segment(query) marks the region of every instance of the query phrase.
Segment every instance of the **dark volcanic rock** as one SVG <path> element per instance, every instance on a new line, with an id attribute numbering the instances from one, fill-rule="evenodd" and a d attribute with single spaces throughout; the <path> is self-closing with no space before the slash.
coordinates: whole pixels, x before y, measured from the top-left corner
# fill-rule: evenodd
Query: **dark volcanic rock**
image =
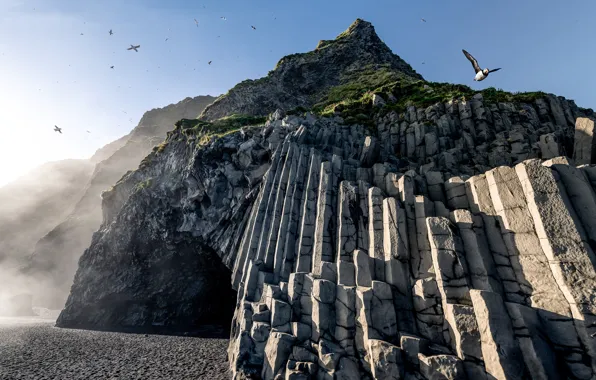
<path id="1" fill-rule="evenodd" d="M 278 109 L 290 110 L 299 106 L 309 108 L 319 100 L 329 88 L 344 83 L 347 77 L 365 68 L 375 70 L 381 67 L 386 67 L 413 79 L 423 79 L 412 67 L 389 49 L 377 35 L 371 23 L 358 19 L 347 30 L 331 41 L 321 41 L 315 50 L 307 53 L 289 55 L 281 59 L 275 68 L 266 77 L 256 80 L 248 80 L 240 83 L 205 109 L 200 118 L 206 120 L 213 120 L 233 114 L 258 115 L 266 115 Z"/>
<path id="2" fill-rule="evenodd" d="M 232 247 L 237 245 L 242 231 L 238 228 L 252 199 L 253 189 L 269 166 L 266 142 L 259 136 L 252 137 L 249 144 L 244 144 L 240 133 L 229 135 L 205 147 L 196 146 L 194 136 L 186 137 L 179 128 L 169 136 L 164 151 L 155 150 L 145 159 L 138 170 L 124 176 L 113 189 L 103 194 L 104 222 L 80 260 L 71 293 L 57 322 L 62 327 L 107 328 L 163 326 L 165 330 L 190 329 L 196 325 L 219 323 L 228 328 L 235 301 L 235 295 L 230 286 L 230 270 L 223 264 L 230 261 L 220 253 L 233 251 Z M 246 138 L 252 134 L 248 129 L 245 133 Z M 250 178 L 257 179 L 249 184 Z"/>
<path id="3" fill-rule="evenodd" d="M 63 214 L 62 218 L 54 222 L 54 228 L 39 240 L 28 263 L 24 269 L 24 273 L 35 278 L 31 285 L 36 298 L 35 303 L 43 306 L 59 308 L 63 306 L 77 266 L 77 260 L 89 244 L 93 233 L 100 226 L 102 219 L 100 194 L 119 180 L 127 171 L 136 169 L 143 158 L 150 153 L 152 148 L 164 140 L 167 132 L 173 129 L 174 123 L 182 118 L 196 118 L 201 111 L 216 98 L 209 96 L 200 96 L 193 98 L 187 98 L 180 102 L 146 112 L 135 129 L 130 133 L 100 150 L 90 160 L 97 163 L 92 176 L 84 188 L 84 193 L 70 199 L 79 199 L 71 214 Z"/>

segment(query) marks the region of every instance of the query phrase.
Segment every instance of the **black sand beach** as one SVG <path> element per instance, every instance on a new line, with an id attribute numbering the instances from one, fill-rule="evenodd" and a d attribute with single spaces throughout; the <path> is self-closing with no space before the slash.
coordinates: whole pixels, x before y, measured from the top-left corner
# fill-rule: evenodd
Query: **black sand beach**
<path id="1" fill-rule="evenodd" d="M 226 354 L 228 339 L 120 333 L 54 328 L 55 319 L 32 318 L 0 318 L 0 380 L 21 379 L 25 380 L 50 379 L 62 380 L 79 379 L 207 379 L 213 380 L 230 378 Z"/>

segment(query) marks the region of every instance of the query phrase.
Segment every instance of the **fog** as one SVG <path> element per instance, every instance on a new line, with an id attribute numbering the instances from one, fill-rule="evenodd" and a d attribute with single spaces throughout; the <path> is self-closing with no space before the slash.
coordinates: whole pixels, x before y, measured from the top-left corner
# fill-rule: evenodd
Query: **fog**
<path id="1" fill-rule="evenodd" d="M 95 166 L 88 160 L 64 160 L 55 162 L 49 162 L 31 171 L 0 189 L 0 277 L 2 284 L 0 291 L 0 314 L 10 313 L 8 299 L 17 295 L 25 293 L 31 293 L 32 288 L 40 281 L 33 276 L 23 276 L 19 269 L 27 263 L 29 257 L 33 252 L 36 243 L 70 213 L 76 202 L 81 196 Z"/>

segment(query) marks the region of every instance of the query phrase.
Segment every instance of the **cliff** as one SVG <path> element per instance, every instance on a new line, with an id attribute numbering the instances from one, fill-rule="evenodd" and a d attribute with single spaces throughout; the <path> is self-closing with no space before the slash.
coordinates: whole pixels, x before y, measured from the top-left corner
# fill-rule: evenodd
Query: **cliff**
<path id="1" fill-rule="evenodd" d="M 136 169 L 143 158 L 150 153 L 152 148 L 163 141 L 167 132 L 173 128 L 175 122 L 182 118 L 194 118 L 210 103 L 215 99 L 210 96 L 200 96 L 193 98 L 187 98 L 180 102 L 146 112 L 136 127 L 127 135 L 99 150 L 89 161 L 96 163 L 88 182 L 79 178 L 83 185 L 82 193 L 68 199 L 74 204 L 68 209 L 53 224 L 29 251 L 31 253 L 21 273 L 30 278 L 31 291 L 35 294 L 35 305 L 58 308 L 64 305 L 77 265 L 78 259 L 89 244 L 93 233 L 99 228 L 102 219 L 101 204 L 101 192 L 108 189 L 114 184 L 128 171 Z"/>
<path id="2" fill-rule="evenodd" d="M 475 92 L 465 86 L 421 81 L 388 69 L 380 80 L 362 80 L 329 87 L 308 112 L 275 110 L 267 119 L 229 117 L 215 121 L 181 120 L 159 148 L 103 195 L 103 222 L 80 260 L 69 298 L 56 324 L 61 327 L 174 331 L 192 331 L 202 324 L 231 321 L 229 360 L 234 379 L 371 379 L 524 379 L 593 378 L 595 373 L 596 249 L 596 177 L 593 110 L 578 108 L 573 101 L 545 93 L 510 94 L 492 89 Z"/>

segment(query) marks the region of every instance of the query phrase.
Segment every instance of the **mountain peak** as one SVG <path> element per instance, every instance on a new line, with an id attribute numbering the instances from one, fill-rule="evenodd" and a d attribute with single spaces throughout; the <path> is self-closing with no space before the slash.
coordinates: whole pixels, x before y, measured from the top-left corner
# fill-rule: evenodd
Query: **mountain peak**
<path id="1" fill-rule="evenodd" d="M 374 27 L 370 22 L 357 18 L 350 26 L 346 31 L 341 34 L 345 34 L 361 38 L 373 37 L 377 37 Z"/>
<path id="2" fill-rule="evenodd" d="M 331 88 L 345 84 L 350 80 L 358 80 L 358 75 L 384 70 L 392 73 L 392 77 L 408 78 L 414 80 L 425 80 L 411 66 L 397 55 L 380 39 L 371 23 L 358 18 L 343 32 L 333 40 L 321 40 L 313 51 L 288 55 L 280 59 L 275 68 L 265 77 L 255 80 L 247 80 L 240 83 L 205 109 L 199 118 L 210 121 L 234 114 L 241 114 L 249 116 L 264 116 L 278 109 L 289 110 L 298 107 L 310 108 L 322 99 Z"/>

